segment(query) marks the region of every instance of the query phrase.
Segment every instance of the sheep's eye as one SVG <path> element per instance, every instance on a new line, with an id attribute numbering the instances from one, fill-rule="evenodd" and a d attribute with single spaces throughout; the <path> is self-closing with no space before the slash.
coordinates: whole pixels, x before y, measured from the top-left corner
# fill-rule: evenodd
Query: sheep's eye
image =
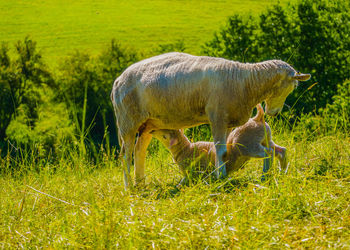
<path id="1" fill-rule="evenodd" d="M 166 139 L 167 139 L 166 135 L 163 135 L 163 138 Z"/>

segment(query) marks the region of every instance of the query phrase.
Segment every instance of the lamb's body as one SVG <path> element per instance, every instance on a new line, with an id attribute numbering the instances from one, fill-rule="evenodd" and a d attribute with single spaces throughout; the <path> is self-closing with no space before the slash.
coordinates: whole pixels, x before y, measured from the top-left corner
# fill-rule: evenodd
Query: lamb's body
<path id="1" fill-rule="evenodd" d="M 166 146 L 170 151 L 176 164 L 177 164 L 184 175 L 187 175 L 190 170 L 194 172 L 207 172 L 213 171 L 215 164 L 215 147 L 213 142 L 208 142 L 202 141 L 191 143 L 185 135 L 179 130 L 158 130 L 152 133 L 152 134 Z M 170 141 L 175 139 L 176 141 L 172 146 Z"/>
<path id="2" fill-rule="evenodd" d="M 259 111 L 256 117 L 249 119 L 248 122 L 232 131 L 229 135 L 227 141 L 227 154 L 224 158 L 228 173 L 238 170 L 248 161 L 252 158 L 263 158 L 274 152 L 280 162 L 282 168 L 286 168 L 286 149 L 275 144 L 272 139 L 271 130 L 268 124 L 264 122 L 261 105 L 258 109 Z M 214 170 L 215 162 L 215 147 L 213 142 L 202 142 L 191 143 L 181 130 L 159 130 L 152 132 L 152 135 L 162 142 L 171 152 L 174 160 L 179 166 L 185 177 L 190 171 L 192 174 L 198 171 L 202 173 L 209 173 Z"/>
<path id="3" fill-rule="evenodd" d="M 226 141 L 229 128 L 240 126 L 248 120 L 254 106 L 264 100 L 267 104 L 267 114 L 274 115 L 282 109 L 285 98 L 294 89 L 298 75 L 292 67 L 283 61 L 275 60 L 254 64 L 245 64 L 231 61 L 220 58 L 194 56 L 182 53 L 168 53 L 141 61 L 131 66 L 115 81 L 111 95 L 115 111 L 117 126 L 119 130 L 119 136 L 125 150 L 125 159 L 129 170 L 132 160 L 132 152 L 135 147 L 135 174 L 136 180 L 142 180 L 144 176 L 144 161 L 147 147 L 152 137 L 149 132 L 153 130 L 164 129 L 177 129 L 196 126 L 205 123 L 211 124 L 217 155 L 216 166 L 222 166 L 221 171 L 222 176 L 226 175 L 225 167 L 222 156 L 226 153 Z M 135 146 L 135 135 L 139 131 L 139 137 Z"/>

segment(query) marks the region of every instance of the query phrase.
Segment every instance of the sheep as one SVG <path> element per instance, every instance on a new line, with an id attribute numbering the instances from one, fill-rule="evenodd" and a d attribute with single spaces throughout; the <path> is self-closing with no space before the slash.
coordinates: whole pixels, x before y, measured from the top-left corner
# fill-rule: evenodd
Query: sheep
<path id="1" fill-rule="evenodd" d="M 257 63 L 241 63 L 220 58 L 201 56 L 195 56 L 183 53 L 172 52 L 149 58 L 136 63 L 128 67 L 114 82 L 111 94 L 111 100 L 113 104 L 120 143 L 122 145 L 121 152 L 125 160 L 124 176 L 125 186 L 128 185 L 128 176 L 132 162 L 132 156 L 134 150 L 134 159 L 135 185 L 144 180 L 144 163 L 147 149 L 152 137 L 150 131 L 161 129 L 179 129 L 191 127 L 207 123 L 211 125 L 216 151 L 216 159 L 215 163 L 217 179 L 226 176 L 226 167 L 223 160 L 226 150 L 226 141 L 228 133 L 232 128 L 242 125 L 248 120 L 255 105 L 265 100 L 267 115 L 275 115 L 281 111 L 285 100 L 288 95 L 297 85 L 297 81 L 307 81 L 311 75 L 298 73 L 288 64 L 279 60 L 273 60 Z M 135 144 L 136 134 L 139 135 Z"/>
<path id="2" fill-rule="evenodd" d="M 274 143 L 272 139 L 271 130 L 269 126 L 264 120 L 264 112 L 260 104 L 256 106 L 258 111 L 254 118 L 250 118 L 247 123 L 233 130 L 229 135 L 227 141 L 227 153 L 224 157 L 228 173 L 235 171 L 241 168 L 246 162 L 252 158 L 265 158 L 263 172 L 266 173 L 270 167 L 271 159 L 267 158 L 270 156 L 276 156 L 280 163 L 282 169 L 286 169 L 286 148 L 280 146 Z M 209 174 L 213 171 L 213 167 L 215 164 L 215 146 L 213 142 L 201 142 L 191 143 L 181 130 L 157 130 L 150 133 L 168 148 L 172 155 L 174 160 L 187 180 L 189 172 L 192 176 L 199 172 Z M 194 170 L 191 166 L 195 166 Z"/>

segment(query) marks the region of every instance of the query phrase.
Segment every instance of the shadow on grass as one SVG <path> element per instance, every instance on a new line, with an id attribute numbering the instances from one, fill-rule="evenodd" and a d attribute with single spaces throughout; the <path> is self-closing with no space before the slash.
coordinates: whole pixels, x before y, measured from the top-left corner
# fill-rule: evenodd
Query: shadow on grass
<path id="1" fill-rule="evenodd" d="M 249 184 L 253 184 L 259 186 L 261 182 L 251 178 L 245 177 L 239 178 L 228 178 L 220 180 L 212 179 L 192 179 L 183 185 L 179 185 L 179 181 L 174 180 L 172 183 L 163 183 L 159 181 L 153 181 L 146 186 L 135 188 L 132 192 L 133 195 L 136 195 L 142 198 L 153 199 L 157 200 L 166 199 L 170 199 L 180 195 L 185 192 L 191 192 L 195 190 L 199 192 L 206 190 L 210 193 L 215 193 L 215 195 L 219 195 L 221 193 L 230 193 L 235 194 L 243 191 L 248 188 Z"/>

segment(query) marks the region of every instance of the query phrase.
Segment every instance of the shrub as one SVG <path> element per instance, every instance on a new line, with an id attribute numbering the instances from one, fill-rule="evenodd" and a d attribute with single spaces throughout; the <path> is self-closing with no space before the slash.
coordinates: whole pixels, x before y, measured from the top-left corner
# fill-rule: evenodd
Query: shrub
<path id="1" fill-rule="evenodd" d="M 70 56 L 60 64 L 60 74 L 57 80 L 59 83 L 59 99 L 65 102 L 69 108 L 70 116 L 75 122 L 81 136 L 89 138 L 94 144 L 99 144 L 103 142 L 104 138 L 112 140 L 112 144 L 117 144 L 117 136 L 114 118 L 114 113 L 110 99 L 110 94 L 113 83 L 117 76 L 138 58 L 137 54 L 133 51 L 124 47 L 112 40 L 111 46 L 98 57 L 94 58 L 85 53 L 77 52 Z M 108 133 L 106 138 L 106 128 Z"/>
<path id="2" fill-rule="evenodd" d="M 328 122 L 330 124 L 335 124 L 335 126 L 337 126 L 346 130 L 348 129 L 348 123 L 350 120 L 350 80 L 346 80 L 343 84 L 339 84 L 337 90 L 337 94 L 332 97 L 333 101 L 333 103 L 329 104 L 327 104 L 326 108 L 325 108 L 320 111 L 326 116 L 330 118 Z"/>
<path id="3" fill-rule="evenodd" d="M 37 106 L 41 101 L 38 95 L 38 91 L 42 86 L 44 84 L 50 87 L 55 87 L 53 79 L 42 60 L 41 55 L 36 49 L 36 43 L 26 37 L 23 42 L 19 41 L 15 44 L 15 59 L 11 59 L 9 56 L 9 50 L 6 44 L 2 44 L 0 51 L 0 102 L 1 106 L 0 119 L 0 141 L 4 140 L 6 136 L 6 130 L 12 120 L 19 116 L 21 116 L 17 119 L 22 119 L 21 117 L 25 112 L 26 122 L 32 126 L 34 121 L 38 118 L 37 111 Z"/>
<path id="4" fill-rule="evenodd" d="M 37 116 L 37 119 L 32 119 L 30 110 L 27 104 L 21 104 L 17 110 L 17 116 L 12 120 L 7 128 L 6 132 L 8 139 L 19 147 L 33 147 L 40 150 L 38 152 L 38 156 L 43 157 L 49 153 L 59 157 L 64 149 L 73 148 L 69 145 L 65 145 L 75 141 L 74 128 L 69 118 L 67 109 L 64 103 L 55 103 L 53 100 L 54 95 L 52 89 L 46 86 L 42 86 L 42 88 L 36 90 L 38 98 L 41 102 L 35 108 Z"/>

